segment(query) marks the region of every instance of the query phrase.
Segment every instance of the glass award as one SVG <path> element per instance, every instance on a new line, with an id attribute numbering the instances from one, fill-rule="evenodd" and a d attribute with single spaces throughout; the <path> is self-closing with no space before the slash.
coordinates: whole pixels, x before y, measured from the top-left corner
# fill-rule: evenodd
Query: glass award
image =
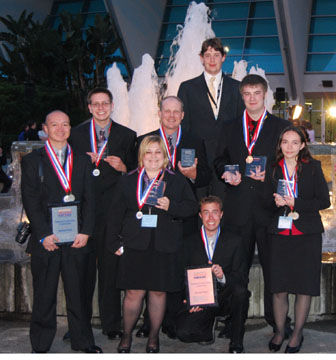
<path id="1" fill-rule="evenodd" d="M 256 173 L 265 171 L 266 166 L 267 158 L 266 156 L 253 156 L 253 161 L 250 163 L 246 163 L 245 176 L 251 176 L 251 173 L 257 174 Z"/>
<path id="2" fill-rule="evenodd" d="M 78 216 L 77 205 L 64 206 L 64 204 L 61 206 L 52 206 L 51 208 L 52 230 L 59 240 L 59 243 L 69 243 L 74 241 L 76 236 L 78 233 Z"/>
<path id="3" fill-rule="evenodd" d="M 145 199 L 145 204 L 152 206 L 155 206 L 157 203 L 157 199 L 163 197 L 165 189 L 166 183 L 165 181 L 157 180 L 156 180 L 151 190 L 150 191 L 148 196 L 146 200 Z"/>
<path id="4" fill-rule="evenodd" d="M 186 149 L 182 148 L 181 151 L 181 166 L 184 167 L 190 167 L 194 164 L 195 156 L 195 149 Z"/>
<path id="5" fill-rule="evenodd" d="M 293 187 L 293 181 L 289 181 L 284 179 L 280 179 L 278 180 L 277 189 L 276 193 L 282 196 L 291 196 L 289 188 Z"/>
<path id="6" fill-rule="evenodd" d="M 236 172 L 239 172 L 239 164 L 236 164 L 232 165 L 225 165 L 224 168 L 224 172 L 228 172 L 233 175 L 236 175 Z M 225 182 L 230 182 L 231 180 L 229 176 L 227 176 Z"/>

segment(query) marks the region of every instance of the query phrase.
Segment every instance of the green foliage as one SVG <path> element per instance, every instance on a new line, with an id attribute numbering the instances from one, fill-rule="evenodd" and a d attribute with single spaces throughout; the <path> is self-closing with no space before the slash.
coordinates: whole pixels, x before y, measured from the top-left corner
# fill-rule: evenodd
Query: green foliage
<path id="1" fill-rule="evenodd" d="M 8 15 L 4 17 L 0 16 L 0 21 L 7 27 L 7 32 L 0 32 L 0 40 L 7 56 L 0 55 L 0 72 L 2 76 L 0 80 L 1 134 L 18 134 L 24 123 L 33 119 L 39 124 L 43 122 L 46 114 L 50 111 L 56 109 L 62 109 L 70 115 L 72 126 L 89 117 L 85 100 L 87 92 L 92 88 L 105 83 L 105 69 L 115 61 L 126 63 L 122 58 L 111 56 L 120 47 L 120 40 L 108 15 L 104 18 L 99 15 L 95 16 L 95 25 L 83 32 L 83 20 L 80 14 L 75 16 L 65 12 L 61 14 L 61 23 L 57 30 L 50 29 L 48 17 L 41 23 L 33 21 L 33 13 L 27 14 L 25 9 L 17 20 Z"/>

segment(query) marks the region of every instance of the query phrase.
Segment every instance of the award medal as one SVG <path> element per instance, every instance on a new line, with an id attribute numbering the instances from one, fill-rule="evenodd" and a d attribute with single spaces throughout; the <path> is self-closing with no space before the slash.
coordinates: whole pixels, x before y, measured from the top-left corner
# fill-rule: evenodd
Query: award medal
<path id="1" fill-rule="evenodd" d="M 100 162 L 108 142 L 108 139 L 106 139 L 98 154 L 95 128 L 95 122 L 93 118 L 92 119 L 90 125 L 90 133 L 91 151 L 94 153 L 99 155 L 96 161 L 96 170 L 95 168 L 92 172 L 94 176 L 98 176 L 100 175 L 100 171 L 98 168 Z M 112 121 L 109 129 L 108 134 L 110 134 L 112 123 Z"/>
<path id="2" fill-rule="evenodd" d="M 136 214 L 136 218 L 140 220 L 143 216 L 143 214 L 141 210 L 145 203 L 145 202 L 149 195 L 155 183 L 158 179 L 162 173 L 162 169 L 158 174 L 150 183 L 146 190 L 143 192 L 142 188 L 143 184 L 143 179 L 145 172 L 145 168 L 143 167 L 140 171 L 138 176 L 137 185 L 137 201 L 139 210 Z"/>
<path id="3" fill-rule="evenodd" d="M 288 168 L 287 168 L 285 160 L 283 158 L 283 164 L 281 164 L 281 168 L 283 173 L 284 178 L 286 181 L 286 187 L 288 191 L 290 197 L 297 198 L 298 194 L 297 181 L 297 169 L 295 169 L 295 171 L 292 176 L 291 178 L 289 175 Z M 287 215 L 290 217 L 294 220 L 296 220 L 299 218 L 299 214 L 295 211 L 294 212 L 292 206 L 291 208 L 291 212 Z"/>
<path id="4" fill-rule="evenodd" d="M 201 235 L 204 245 L 209 261 L 212 262 L 213 255 L 211 256 L 208 239 L 207 238 L 206 232 L 204 226 L 205 225 L 202 225 L 201 230 Z M 217 235 L 216 236 L 216 240 L 214 245 L 213 254 L 214 254 L 216 247 L 217 243 L 220 233 L 220 227 L 218 227 Z"/>
<path id="5" fill-rule="evenodd" d="M 55 152 L 50 143 L 48 139 L 45 145 L 45 149 L 50 161 L 59 180 L 61 185 L 66 193 L 63 199 L 64 202 L 70 202 L 75 201 L 75 196 L 71 192 L 71 181 L 73 166 L 73 153 L 71 148 L 69 144 L 67 146 L 67 154 L 65 166 L 64 170 L 62 166 L 59 161 L 57 156 L 56 156 Z"/>
<path id="6" fill-rule="evenodd" d="M 244 141 L 249 154 L 246 158 L 246 163 L 252 163 L 253 159 L 252 152 L 263 126 L 264 122 L 267 117 L 267 111 L 265 108 L 264 111 L 262 115 L 258 121 L 258 123 L 254 131 L 254 133 L 250 143 L 249 134 L 248 123 L 247 112 L 248 111 L 244 110 L 243 119 L 243 131 Z"/>
<path id="7" fill-rule="evenodd" d="M 170 162 L 172 166 L 173 170 L 175 170 L 176 162 L 176 149 L 180 142 L 182 133 L 181 127 L 180 125 L 177 132 L 177 136 L 176 145 L 175 145 L 173 154 L 170 153 L 168 142 L 167 138 L 163 129 L 161 125 L 159 130 L 162 139 L 163 139 L 168 155 Z"/>

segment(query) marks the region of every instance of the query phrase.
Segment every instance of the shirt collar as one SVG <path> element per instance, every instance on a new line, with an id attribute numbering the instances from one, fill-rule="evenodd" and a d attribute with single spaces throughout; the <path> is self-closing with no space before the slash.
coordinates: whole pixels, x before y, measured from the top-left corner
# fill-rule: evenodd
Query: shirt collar
<path id="1" fill-rule="evenodd" d="M 216 80 L 214 82 L 217 86 L 220 82 L 222 77 L 222 72 L 221 70 L 218 74 L 214 75 L 212 75 L 210 74 L 205 71 L 204 72 L 204 76 L 207 84 L 208 82 L 209 84 L 210 79 L 214 76 L 215 76 Z"/>

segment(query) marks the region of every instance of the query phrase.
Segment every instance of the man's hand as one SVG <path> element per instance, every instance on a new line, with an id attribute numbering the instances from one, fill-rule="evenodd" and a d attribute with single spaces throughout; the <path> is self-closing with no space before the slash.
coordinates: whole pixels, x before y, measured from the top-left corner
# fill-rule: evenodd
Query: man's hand
<path id="1" fill-rule="evenodd" d="M 98 154 L 97 154 L 93 152 L 86 152 L 86 154 L 90 156 L 91 160 L 92 163 L 96 163 L 96 162 L 98 158 Z"/>
<path id="2" fill-rule="evenodd" d="M 120 158 L 121 157 L 115 156 L 108 156 L 103 160 L 106 162 L 116 170 L 120 172 L 127 172 L 127 170 L 126 166 Z"/>
<path id="3" fill-rule="evenodd" d="M 155 207 L 163 210 L 168 211 L 169 205 L 170 205 L 170 201 L 168 197 L 160 197 L 162 198 L 158 198 L 157 202 L 157 206 L 156 204 Z"/>
<path id="4" fill-rule="evenodd" d="M 255 180 L 259 181 L 264 182 L 265 178 L 265 175 L 266 171 L 264 170 L 265 171 L 260 171 L 260 166 L 257 166 L 255 172 L 251 171 L 249 177 L 250 177 Z"/>
<path id="5" fill-rule="evenodd" d="M 48 251 L 53 251 L 58 249 L 58 247 L 55 243 L 59 242 L 59 240 L 54 233 L 44 238 L 44 241 L 42 243 L 43 247 Z"/>
<path id="6" fill-rule="evenodd" d="M 114 252 L 115 255 L 120 256 L 122 255 L 124 251 L 122 245 L 119 249 Z"/>
<path id="7" fill-rule="evenodd" d="M 181 161 L 178 162 L 178 168 L 181 173 L 182 174 L 186 177 L 193 180 L 196 180 L 197 174 L 197 166 L 198 160 L 196 157 L 193 164 L 191 167 L 182 167 L 181 165 Z"/>
<path id="8" fill-rule="evenodd" d="M 76 235 L 74 242 L 71 246 L 71 247 L 76 248 L 80 248 L 86 246 L 89 237 L 88 235 L 79 233 L 79 234 Z"/>
<path id="9" fill-rule="evenodd" d="M 241 182 L 241 175 L 237 170 L 234 174 L 228 171 L 225 171 L 221 177 L 221 178 L 225 180 L 226 183 L 228 183 L 233 186 L 238 186 Z"/>
<path id="10" fill-rule="evenodd" d="M 213 274 L 217 277 L 215 278 L 222 279 L 224 274 L 221 266 L 216 264 L 215 264 L 213 265 L 212 266 L 212 270 Z"/>

